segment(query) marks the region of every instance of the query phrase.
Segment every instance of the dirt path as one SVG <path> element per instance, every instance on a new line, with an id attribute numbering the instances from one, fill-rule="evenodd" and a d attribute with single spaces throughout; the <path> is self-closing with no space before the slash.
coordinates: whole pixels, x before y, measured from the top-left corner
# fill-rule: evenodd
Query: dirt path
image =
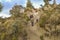
<path id="1" fill-rule="evenodd" d="M 29 26 L 27 29 L 28 35 L 28 40 L 40 40 L 40 35 L 44 34 L 43 33 L 43 30 L 40 29 L 37 25 L 37 24 L 33 26 Z"/>

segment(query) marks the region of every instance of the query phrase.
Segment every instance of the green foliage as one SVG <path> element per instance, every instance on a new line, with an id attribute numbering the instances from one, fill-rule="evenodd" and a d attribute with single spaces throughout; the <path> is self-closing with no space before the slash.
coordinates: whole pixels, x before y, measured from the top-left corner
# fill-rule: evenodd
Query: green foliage
<path id="1" fill-rule="evenodd" d="M 59 7 L 57 6 L 56 8 L 53 7 L 54 9 L 53 10 L 43 10 L 43 13 L 42 13 L 43 15 L 40 16 L 40 21 L 39 21 L 39 24 L 41 28 L 43 28 L 46 33 L 44 33 L 44 35 L 46 37 L 46 36 L 50 38 L 53 36 L 53 37 L 60 37 L 58 35 L 60 35 L 59 33 L 60 32 L 59 30 L 60 30 L 60 21 L 59 20 L 60 20 L 60 13 L 59 13 L 59 9 L 58 9 Z M 49 33 L 47 34 L 47 33 Z M 47 7 L 48 8 L 48 7 Z M 58 31 L 59 31 L 59 32 Z M 56 39 L 57 39 L 57 38 Z"/>
<path id="2" fill-rule="evenodd" d="M 19 5 L 16 5 L 12 8 L 12 10 L 10 10 L 10 12 L 12 14 L 10 18 L 7 18 L 7 19 L 2 19 L 2 18 L 0 18 L 0 21 L 2 21 L 0 25 L 0 28 L 1 28 L 0 31 L 2 31 L 0 36 L 0 40 L 18 40 L 19 37 L 22 37 L 23 39 L 28 35 L 26 35 L 27 33 L 24 32 L 26 29 L 25 29 L 28 26 L 27 24 L 28 24 L 29 19 L 28 16 L 26 14 L 20 13 L 20 6 Z M 4 22 L 2 20 L 5 20 Z M 2 25 L 2 22 L 3 22 L 3 25 Z M 3 29 L 3 28 L 5 28 Z M 2 28 L 1 28 L 2 27 Z M 3 31 L 4 31 L 4 32 Z M 22 37 L 23 36 L 23 37 Z"/>
<path id="3" fill-rule="evenodd" d="M 0 18 L 0 40 L 18 40 L 19 37 L 21 37 L 23 40 L 27 40 L 27 27 L 30 27 L 30 26 L 28 26 L 28 24 L 32 20 L 27 15 L 26 11 L 25 12 L 20 13 L 21 9 L 25 7 L 22 7 L 21 5 L 14 5 L 14 7 L 10 10 L 11 17 L 10 18 L 5 18 L 5 19 Z M 60 11 L 59 10 L 60 10 L 60 6 L 58 4 L 56 8 L 53 7 L 53 9 L 52 10 L 42 10 L 42 15 L 40 16 L 39 23 L 38 23 L 40 25 L 40 27 L 42 27 L 45 30 L 46 34 L 44 36 L 48 36 L 49 37 L 49 33 L 51 34 L 54 34 L 56 32 L 56 30 L 58 30 L 57 27 L 58 25 L 60 25 L 60 14 L 59 15 Z M 32 6 L 32 3 L 30 2 L 30 0 L 28 0 L 28 2 L 27 2 L 27 7 L 25 9 L 27 9 L 28 12 L 32 12 L 32 10 L 29 10 L 29 9 L 33 9 L 34 7 Z M 3 7 L 2 7 L 2 4 L 0 3 L 0 10 L 2 10 Z M 43 36 L 40 36 L 40 38 L 41 40 L 44 40 Z M 48 0 L 44 0 L 44 2 L 48 2 Z M 44 7 L 40 8 L 43 9 Z M 47 32 L 49 32 L 47 35 Z M 53 31 L 52 29 L 54 29 Z M 52 27 L 54 27 L 52 28 Z M 55 32 L 53 33 L 53 32 Z M 41 11 L 40 12 L 41 12 Z M 59 29 L 60 30 L 60 29 Z"/>

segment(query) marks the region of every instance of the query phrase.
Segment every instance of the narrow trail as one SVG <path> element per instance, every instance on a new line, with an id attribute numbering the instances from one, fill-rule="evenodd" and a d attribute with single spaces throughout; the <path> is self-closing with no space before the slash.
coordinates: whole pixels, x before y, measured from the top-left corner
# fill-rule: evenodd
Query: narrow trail
<path id="1" fill-rule="evenodd" d="M 40 35 L 44 34 L 43 33 L 43 30 L 40 29 L 37 25 L 37 24 L 33 26 L 29 26 L 27 29 L 28 35 L 28 40 L 40 40 Z"/>

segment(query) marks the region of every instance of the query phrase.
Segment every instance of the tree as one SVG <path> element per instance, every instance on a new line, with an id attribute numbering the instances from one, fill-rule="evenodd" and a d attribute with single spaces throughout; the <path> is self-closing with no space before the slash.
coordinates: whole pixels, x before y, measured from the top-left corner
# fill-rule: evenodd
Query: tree
<path id="1" fill-rule="evenodd" d="M 26 29 L 26 28 L 28 25 L 28 18 L 26 14 L 24 13 L 20 13 L 22 6 L 18 5 L 14 5 L 14 6 L 10 11 L 11 17 L 5 21 L 4 26 L 6 28 L 6 32 L 8 36 L 8 39 L 7 37 L 4 39 L 8 40 L 18 40 L 19 37 L 22 37 L 23 39 L 23 40 L 27 39 L 25 37 L 27 36 Z M 9 38 L 10 38 L 11 39 L 9 39 Z"/>
<path id="2" fill-rule="evenodd" d="M 50 37 L 51 39 L 51 36 L 55 37 L 55 39 L 54 40 L 58 39 L 57 38 L 58 36 L 59 38 L 60 32 L 60 27 L 59 29 L 60 23 L 59 19 L 60 21 L 60 16 L 59 11 L 60 13 L 59 9 L 60 9 L 59 5 L 54 8 L 53 6 L 54 9 L 50 11 L 49 10 L 47 11 L 43 10 L 43 12 L 41 16 L 40 17 L 40 28 L 41 26 L 44 30 L 45 31 L 47 32 L 45 33 L 44 34 L 45 37 Z M 54 6 L 53 3 L 52 5 Z M 43 6 L 42 8 L 44 8 Z M 45 0 L 45 1 L 46 1 L 47 0 Z M 55 1 L 54 2 L 55 4 Z M 46 5 L 45 4 L 45 6 L 46 6 Z M 53 29 L 54 29 L 54 30 L 53 31 Z M 59 31 L 59 32 L 58 33 L 58 31 Z"/>
<path id="3" fill-rule="evenodd" d="M 1 12 L 3 7 L 0 1 L 0 12 Z"/>
<path id="4" fill-rule="evenodd" d="M 21 9 L 23 9 L 24 8 L 20 5 L 14 5 L 14 6 L 10 11 L 10 15 L 11 13 L 12 17 L 17 17 L 21 16 L 21 12 L 20 14 Z M 24 10 L 22 10 L 22 11 L 23 11 Z"/>
<path id="5" fill-rule="evenodd" d="M 27 6 L 25 7 L 30 8 L 34 8 L 32 5 L 31 1 L 29 0 L 27 0 Z"/>
<path id="6" fill-rule="evenodd" d="M 45 2 L 45 6 L 46 5 L 50 3 L 48 2 L 52 0 L 42 0 Z"/>

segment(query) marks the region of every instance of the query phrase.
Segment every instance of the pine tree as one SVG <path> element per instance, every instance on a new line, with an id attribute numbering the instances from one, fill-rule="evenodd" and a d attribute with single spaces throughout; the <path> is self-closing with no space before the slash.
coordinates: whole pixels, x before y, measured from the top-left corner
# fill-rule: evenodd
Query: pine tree
<path id="1" fill-rule="evenodd" d="M 56 0 L 54 0 L 53 4 L 56 4 Z"/>
<path id="2" fill-rule="evenodd" d="M 45 5 L 48 5 L 50 3 L 48 2 L 52 0 L 43 0 L 45 3 Z"/>
<path id="3" fill-rule="evenodd" d="M 0 1 L 0 12 L 1 12 L 3 7 Z"/>
<path id="4" fill-rule="evenodd" d="M 56 0 L 53 1 L 53 6 L 56 7 L 57 3 L 56 5 Z"/>
<path id="5" fill-rule="evenodd" d="M 29 0 L 27 0 L 27 8 L 34 8 L 32 5 L 31 1 Z"/>

